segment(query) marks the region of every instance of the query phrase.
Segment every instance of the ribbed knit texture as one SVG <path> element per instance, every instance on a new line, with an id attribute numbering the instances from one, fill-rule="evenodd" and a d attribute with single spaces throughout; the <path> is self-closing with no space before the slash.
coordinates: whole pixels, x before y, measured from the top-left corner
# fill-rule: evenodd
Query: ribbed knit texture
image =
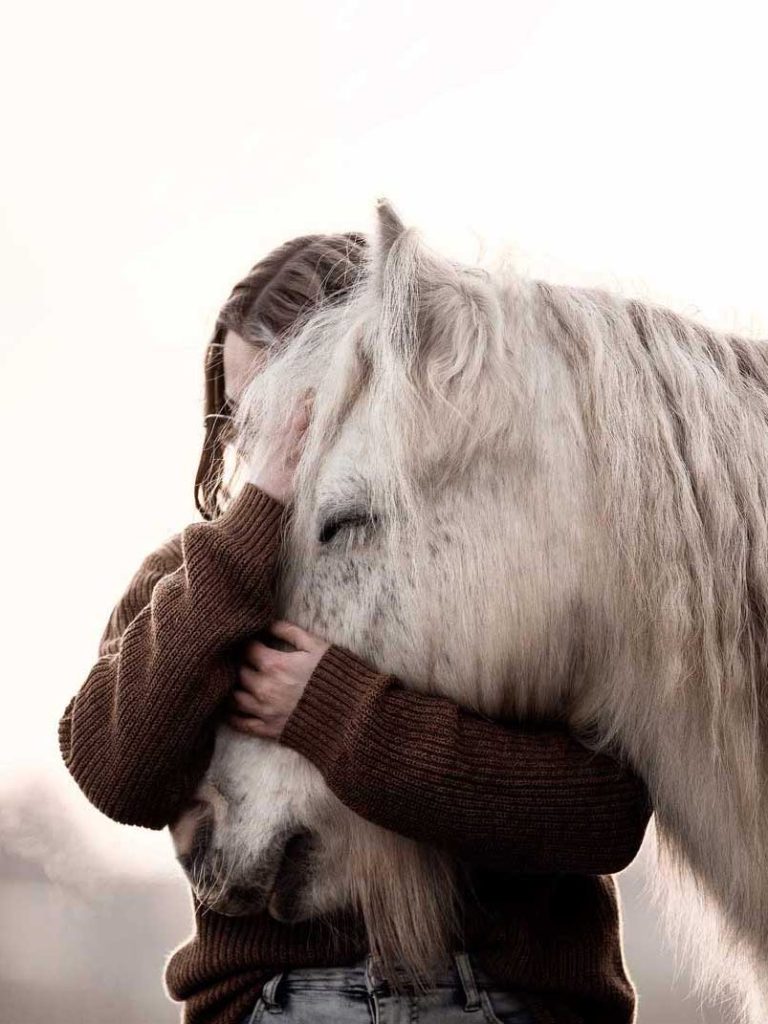
<path id="1" fill-rule="evenodd" d="M 341 800 L 366 819 L 410 837 L 437 844 L 456 854 L 465 866 L 464 945 L 500 984 L 529 994 L 541 1024 L 628 1024 L 634 1019 L 635 997 L 623 964 L 617 894 L 610 874 L 624 868 L 638 851 L 651 811 L 643 783 L 628 769 L 583 747 L 564 728 L 492 722 L 441 698 L 413 693 L 339 646 L 332 646 L 320 661 L 280 740 L 312 761 Z M 233 648 L 273 619 L 272 586 L 286 510 L 254 485 L 248 483 L 216 521 L 191 524 L 145 558 L 112 613 L 101 637 L 98 659 L 59 722 L 59 742 L 65 764 L 89 800 L 114 820 L 159 829 L 173 821 L 202 778 L 212 753 L 218 707 L 238 678 Z M 201 910 L 194 896 L 195 934 L 169 957 L 164 977 L 169 996 L 183 1002 L 185 1024 L 236 1024 L 254 1002 L 264 981 L 278 969 L 352 964 L 367 953 L 361 921 L 350 912 L 298 926 L 281 925 L 265 914 L 236 919 Z"/>

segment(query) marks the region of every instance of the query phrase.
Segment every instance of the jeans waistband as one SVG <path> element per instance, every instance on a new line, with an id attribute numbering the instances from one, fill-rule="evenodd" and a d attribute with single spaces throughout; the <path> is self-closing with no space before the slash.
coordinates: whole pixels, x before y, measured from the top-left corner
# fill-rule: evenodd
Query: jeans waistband
<path id="1" fill-rule="evenodd" d="M 386 972 L 376 957 L 370 955 L 350 967 L 291 969 L 275 975 L 264 985 L 261 996 L 266 1008 L 274 1012 L 279 1012 L 281 1007 L 280 991 L 295 984 L 304 988 L 311 986 L 322 990 L 343 989 L 353 987 L 360 987 L 375 995 L 386 995 L 394 988 L 405 991 L 413 986 L 412 978 L 405 969 L 397 966 L 389 967 Z M 462 991 L 466 1010 L 471 1012 L 481 1007 L 480 988 L 487 984 L 488 979 L 473 967 L 469 955 L 462 951 L 453 954 L 452 961 L 443 972 L 431 981 L 428 987 L 432 989 L 446 987 L 458 988 Z"/>

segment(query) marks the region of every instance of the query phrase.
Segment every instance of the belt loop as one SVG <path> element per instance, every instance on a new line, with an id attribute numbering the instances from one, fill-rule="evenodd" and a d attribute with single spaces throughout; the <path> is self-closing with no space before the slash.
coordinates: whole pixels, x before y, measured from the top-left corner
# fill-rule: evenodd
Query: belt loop
<path id="1" fill-rule="evenodd" d="M 379 1024 L 380 1020 L 380 1016 L 379 997 L 381 993 L 381 981 L 377 974 L 375 967 L 375 959 L 369 954 L 365 960 L 365 969 L 364 973 L 367 998 L 373 1024 Z"/>
<path id="2" fill-rule="evenodd" d="M 373 954 L 370 954 L 366 956 L 365 965 L 366 983 L 370 990 L 379 994 L 389 993 L 389 982 L 383 971 L 381 962 L 379 957 Z"/>
<path id="3" fill-rule="evenodd" d="M 262 997 L 266 1011 L 275 1014 L 283 1013 L 283 1008 L 277 998 L 277 990 L 279 985 L 283 978 L 283 971 L 274 976 L 263 986 L 262 993 Z"/>
<path id="4" fill-rule="evenodd" d="M 466 1000 L 464 1012 L 474 1012 L 481 1008 L 480 994 L 469 958 L 466 952 L 456 952 L 454 956 L 456 967 Z"/>

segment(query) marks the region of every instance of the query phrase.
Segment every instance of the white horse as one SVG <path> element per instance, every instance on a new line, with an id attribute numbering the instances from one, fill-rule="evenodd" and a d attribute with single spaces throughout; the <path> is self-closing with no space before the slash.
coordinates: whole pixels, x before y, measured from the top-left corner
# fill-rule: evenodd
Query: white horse
<path id="1" fill-rule="evenodd" d="M 507 268 L 489 272 L 435 255 L 382 201 L 367 267 L 350 301 L 309 317 L 244 393 L 238 416 L 240 450 L 247 455 L 283 428 L 292 397 L 311 387 L 316 395 L 281 576 L 279 614 L 350 649 L 419 691 L 433 690 L 491 716 L 566 715 L 572 729 L 593 747 L 620 752 L 647 782 L 654 803 L 663 875 L 686 880 L 714 914 L 718 956 L 752 1020 L 768 1020 L 768 776 L 766 755 L 768 638 L 768 345 L 718 333 L 661 308 L 598 291 L 555 286 L 523 278 Z M 199 895 L 221 912 L 238 913 L 266 906 L 279 919 L 298 920 L 351 903 L 363 911 L 373 951 L 402 958 L 425 977 L 444 954 L 453 924 L 453 864 L 441 853 L 365 822 L 336 800 L 312 764 L 288 749 L 222 728 L 201 794 L 211 814 L 195 856 Z"/>

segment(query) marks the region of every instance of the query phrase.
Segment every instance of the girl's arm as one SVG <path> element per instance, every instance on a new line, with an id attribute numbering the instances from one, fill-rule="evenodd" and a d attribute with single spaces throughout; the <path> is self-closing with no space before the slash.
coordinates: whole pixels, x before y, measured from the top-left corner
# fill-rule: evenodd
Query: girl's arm
<path id="1" fill-rule="evenodd" d="M 332 645 L 321 657 L 280 736 L 280 742 L 302 753 L 320 769 L 327 783 L 343 803 L 368 820 L 409 837 L 442 846 L 467 861 L 510 872 L 610 874 L 624 869 L 637 854 L 652 811 L 644 783 L 628 768 L 583 746 L 564 727 L 496 722 L 467 711 L 446 698 L 418 694 L 402 687 L 396 678 L 377 672 L 344 648 Z"/>
<path id="2" fill-rule="evenodd" d="M 212 522 L 192 523 L 145 559 L 108 621 L 99 646 L 99 656 L 79 690 L 69 702 L 59 722 L 59 746 L 67 768 L 90 801 L 104 813 L 120 822 L 160 829 L 173 821 L 204 773 L 213 750 L 215 710 L 237 679 L 231 647 L 266 626 L 273 612 L 271 586 L 277 560 L 284 505 L 249 480 L 224 513 Z"/>
<path id="3" fill-rule="evenodd" d="M 181 533 L 177 533 L 144 558 L 110 615 L 98 645 L 98 656 L 102 657 L 107 654 L 119 653 L 125 629 L 138 614 L 150 601 L 155 585 L 161 578 L 177 569 L 183 561 Z"/>

